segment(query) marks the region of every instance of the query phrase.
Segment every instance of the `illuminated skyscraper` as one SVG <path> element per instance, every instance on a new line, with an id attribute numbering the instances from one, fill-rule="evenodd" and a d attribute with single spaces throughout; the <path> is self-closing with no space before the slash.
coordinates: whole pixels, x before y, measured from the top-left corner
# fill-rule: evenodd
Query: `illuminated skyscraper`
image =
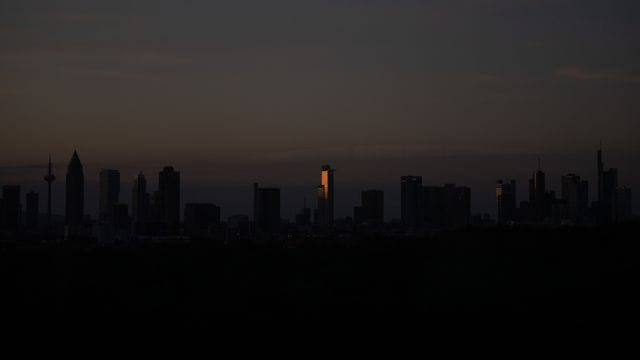
<path id="1" fill-rule="evenodd" d="M 78 235 L 82 228 L 84 212 L 84 182 L 83 167 L 76 151 L 75 150 L 69 164 L 66 177 L 65 210 L 66 223 L 69 236 L 70 235 Z"/>
<path id="2" fill-rule="evenodd" d="M 332 225 L 334 218 L 334 174 L 335 170 L 329 165 L 323 165 L 321 173 L 321 183 L 317 188 L 318 212 L 318 223 L 319 227 L 324 227 Z"/>

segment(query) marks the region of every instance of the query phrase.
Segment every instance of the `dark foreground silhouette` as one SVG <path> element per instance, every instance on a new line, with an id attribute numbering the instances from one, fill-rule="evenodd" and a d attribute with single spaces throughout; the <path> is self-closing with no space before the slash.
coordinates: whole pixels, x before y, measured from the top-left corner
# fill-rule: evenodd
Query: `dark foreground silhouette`
<path id="1" fill-rule="evenodd" d="M 566 313 L 591 315 L 635 311 L 640 226 L 636 224 L 609 227 L 552 229 L 478 229 L 453 232 L 427 239 L 409 238 L 404 239 L 366 238 L 345 246 L 338 241 L 288 248 L 275 245 L 219 245 L 203 242 L 183 244 L 145 244 L 109 247 L 91 247 L 61 244 L 51 245 L 3 244 L 0 271 L 10 280 L 3 284 L 3 299 L 11 308 L 26 311 L 87 313 L 104 312 L 177 313 L 186 316 L 216 313 L 271 313 L 275 312 L 320 313 L 352 311 L 419 312 L 507 312 Z"/>

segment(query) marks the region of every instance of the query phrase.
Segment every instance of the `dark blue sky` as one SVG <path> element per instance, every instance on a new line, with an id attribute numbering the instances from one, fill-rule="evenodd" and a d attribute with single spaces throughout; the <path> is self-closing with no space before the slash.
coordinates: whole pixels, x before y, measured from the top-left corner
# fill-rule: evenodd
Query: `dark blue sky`
<path id="1" fill-rule="evenodd" d="M 559 0 L 323 1 L 10 1 L 0 0 L 0 166 L 0 175 L 8 181 L 29 181 L 31 175 L 19 166 L 42 163 L 50 151 L 62 164 L 76 147 L 95 180 L 100 167 L 121 168 L 126 181 L 140 169 L 158 169 L 169 163 L 182 170 L 192 189 L 201 188 L 216 201 L 216 188 L 261 180 L 284 188 L 308 187 L 311 198 L 321 163 L 335 163 L 343 180 L 353 185 L 349 203 L 359 187 L 387 187 L 394 190 L 402 172 L 424 175 L 426 183 L 465 182 L 479 191 L 473 206 L 478 210 L 491 210 L 492 185 L 496 178 L 527 174 L 539 154 L 552 163 L 568 158 L 575 159 L 549 176 L 556 179 L 565 171 L 578 171 L 593 182 L 590 165 L 598 140 L 604 137 L 611 165 L 621 167 L 621 183 L 640 185 L 637 166 L 640 132 L 640 3 L 636 1 Z M 460 158 L 453 169 L 445 159 Z M 296 191 L 290 203 L 302 203 Z M 340 215 L 350 212 L 346 199 Z M 517 160 L 494 164 L 504 157 Z"/>

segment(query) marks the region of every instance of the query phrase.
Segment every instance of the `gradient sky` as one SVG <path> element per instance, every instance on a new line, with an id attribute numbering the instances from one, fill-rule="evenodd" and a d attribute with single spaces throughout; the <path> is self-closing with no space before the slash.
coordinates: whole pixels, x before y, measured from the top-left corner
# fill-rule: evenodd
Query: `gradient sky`
<path id="1" fill-rule="evenodd" d="M 284 217 L 291 217 L 305 195 L 311 201 L 321 165 L 327 161 L 337 166 L 336 185 L 344 188 L 337 210 L 338 215 L 350 214 L 360 189 L 374 187 L 387 189 L 388 217 L 398 216 L 399 176 L 407 174 L 423 175 L 426 184 L 454 182 L 473 187 L 473 211 L 493 211 L 493 184 L 498 177 L 517 178 L 521 192 L 538 155 L 548 167 L 551 186 L 557 184 L 562 173 L 574 170 L 593 183 L 595 176 L 594 152 L 601 137 L 605 142 L 607 165 L 620 168 L 620 183 L 640 190 L 640 21 L 640 2 L 636 0 L 381 0 L 339 1 L 335 0 L 123 1 L 0 1 L 0 183 L 17 182 L 41 191 L 40 168 L 52 152 L 60 181 L 74 148 L 86 166 L 88 182 L 95 182 L 100 167 L 119 168 L 123 174 L 123 200 L 130 200 L 130 178 L 144 169 L 153 185 L 161 167 L 170 163 L 183 172 L 183 200 L 203 199 L 223 205 L 223 215 L 250 210 L 250 183 L 255 180 L 283 188 Z M 95 211 L 91 193 L 96 189 L 88 185 L 88 211 Z"/>

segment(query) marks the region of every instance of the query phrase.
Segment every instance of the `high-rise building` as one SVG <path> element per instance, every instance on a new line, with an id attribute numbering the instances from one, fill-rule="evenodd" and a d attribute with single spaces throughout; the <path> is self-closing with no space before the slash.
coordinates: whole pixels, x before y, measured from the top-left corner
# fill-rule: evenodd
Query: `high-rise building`
<path id="1" fill-rule="evenodd" d="M 84 213 L 84 182 L 83 167 L 76 151 L 75 150 L 68 166 L 66 177 L 66 191 L 65 196 L 66 200 L 65 205 L 65 214 L 67 229 L 69 235 L 78 235 L 82 228 Z"/>
<path id="2" fill-rule="evenodd" d="M 509 183 L 498 180 L 496 187 L 496 198 L 498 218 L 498 224 L 505 224 L 515 220 L 516 206 L 516 181 L 512 179 Z"/>
<path id="3" fill-rule="evenodd" d="M 424 224 L 431 228 L 455 228 L 469 225 L 471 221 L 470 200 L 470 188 L 458 186 L 454 184 L 446 184 L 443 186 L 429 186 L 423 187 Z"/>
<path id="4" fill-rule="evenodd" d="M 162 225 L 164 234 L 170 236 L 178 235 L 180 223 L 180 172 L 175 171 L 173 167 L 167 165 L 159 174 L 159 182 L 158 193 L 160 222 Z"/>
<path id="5" fill-rule="evenodd" d="M 113 213 L 115 205 L 119 203 L 120 183 L 120 174 L 118 170 L 105 169 L 100 172 L 99 181 L 100 192 L 99 199 L 99 219 L 103 222 L 111 223 L 113 220 Z"/>
<path id="6" fill-rule="evenodd" d="M 184 224 L 185 234 L 191 237 L 198 238 L 208 237 L 210 235 L 212 226 L 218 224 L 220 221 L 220 207 L 209 203 L 189 203 L 185 205 Z"/>
<path id="7" fill-rule="evenodd" d="M 38 229 L 39 205 L 39 194 L 31 190 L 26 196 L 26 225 L 28 229 L 33 230 Z"/>
<path id="8" fill-rule="evenodd" d="M 47 183 L 47 224 L 48 230 L 51 230 L 52 222 L 52 193 L 51 188 L 52 184 L 56 179 L 52 172 L 52 165 L 51 156 L 49 155 L 48 169 L 48 173 L 44 177 L 44 179 Z"/>
<path id="9" fill-rule="evenodd" d="M 615 203 L 613 218 L 615 222 L 621 222 L 630 220 L 633 218 L 632 207 L 632 193 L 630 188 L 626 187 L 619 187 L 616 189 L 614 205 Z"/>
<path id="10" fill-rule="evenodd" d="M 533 176 L 529 181 L 529 200 L 532 212 L 532 217 L 535 222 L 542 222 L 551 217 L 551 209 L 552 203 L 550 202 L 550 198 L 546 191 L 546 178 L 545 174 L 540 167 L 540 160 L 538 160 L 538 170 L 534 172 Z"/>
<path id="11" fill-rule="evenodd" d="M 329 226 L 333 224 L 334 216 L 334 176 L 335 170 L 329 165 L 323 165 L 321 173 L 321 184 L 317 187 L 318 215 L 318 224 L 320 228 Z"/>
<path id="12" fill-rule="evenodd" d="M 575 223 L 583 223 L 587 221 L 589 208 L 588 193 L 588 182 L 584 180 L 581 180 L 580 176 L 573 174 L 568 174 L 561 177 L 561 195 L 566 207 L 566 213 L 564 218 L 568 219 Z"/>
<path id="13" fill-rule="evenodd" d="M 279 231 L 281 222 L 280 213 L 280 189 L 274 188 L 259 188 L 258 184 L 254 182 L 254 219 L 256 230 L 259 232 L 275 233 Z"/>
<path id="14" fill-rule="evenodd" d="M 444 226 L 445 222 L 445 215 L 444 211 L 445 207 L 445 192 L 443 186 L 425 186 L 423 189 L 423 196 L 424 200 L 423 204 L 425 225 L 431 228 L 440 228 Z"/>
<path id="15" fill-rule="evenodd" d="M 354 209 L 354 222 L 357 224 L 366 224 L 372 227 L 381 227 L 384 223 L 384 195 L 382 190 L 366 190 L 361 192 L 361 206 Z"/>
<path id="16" fill-rule="evenodd" d="M 594 205 L 598 223 L 609 223 L 614 220 L 616 209 L 615 210 L 616 193 L 618 186 L 618 174 L 617 169 L 611 168 L 605 171 L 602 153 L 602 148 L 600 148 L 597 153 L 598 186 L 598 201 Z"/>
<path id="17" fill-rule="evenodd" d="M 16 185 L 4 185 L 2 189 L 3 196 L 3 201 L 2 203 L 3 207 L 2 211 L 3 217 L 2 221 L 4 229 L 12 232 L 16 232 L 20 229 L 21 221 L 21 214 L 22 212 L 20 198 L 20 186 Z"/>
<path id="18" fill-rule="evenodd" d="M 422 176 L 401 176 L 401 216 L 402 222 L 405 227 L 413 228 L 421 226 L 424 215 L 423 211 L 424 203 L 422 180 Z"/>
<path id="19" fill-rule="evenodd" d="M 454 228 L 463 227 L 469 225 L 471 220 L 471 215 L 470 206 L 471 202 L 470 195 L 470 187 L 458 186 L 454 184 L 445 184 L 443 188 L 444 190 L 444 200 L 445 228 Z"/>
<path id="20" fill-rule="evenodd" d="M 146 225 L 148 221 L 149 207 L 149 195 L 147 192 L 147 183 L 144 175 L 141 171 L 133 181 L 132 198 L 132 212 L 133 230 L 136 235 L 142 235 L 146 234 Z"/>

